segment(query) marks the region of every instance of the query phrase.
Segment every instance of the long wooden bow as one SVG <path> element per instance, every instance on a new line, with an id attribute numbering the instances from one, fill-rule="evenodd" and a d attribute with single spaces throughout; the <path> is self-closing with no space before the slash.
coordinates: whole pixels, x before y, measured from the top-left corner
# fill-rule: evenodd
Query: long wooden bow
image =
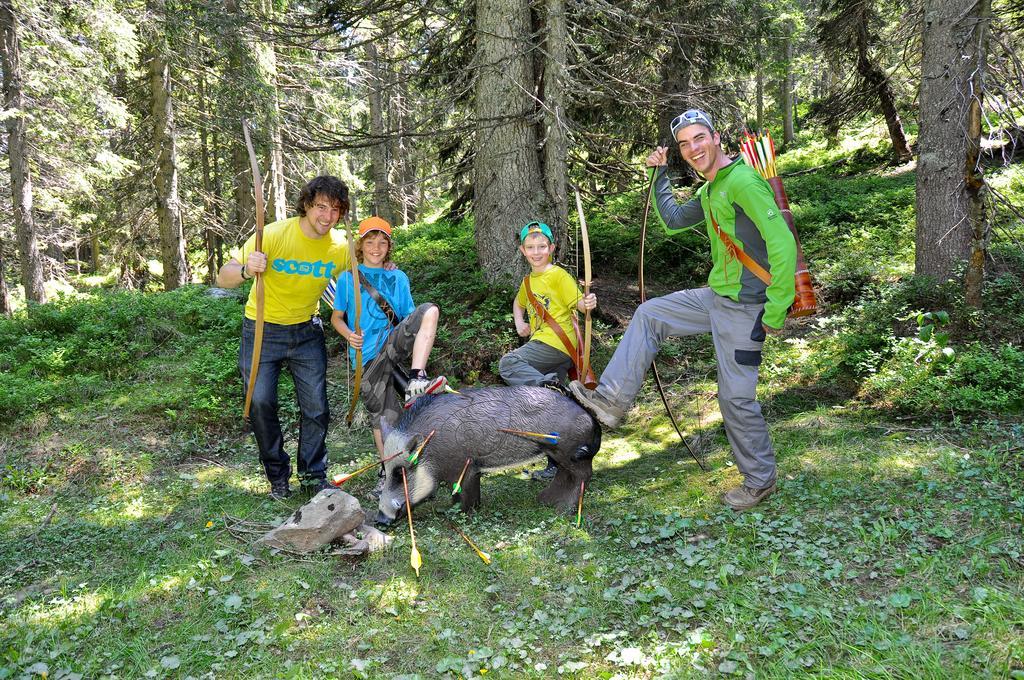
<path id="1" fill-rule="evenodd" d="M 255 328 L 249 377 L 243 409 L 243 418 L 248 421 L 252 398 L 259 368 L 264 326 L 264 303 L 265 293 L 262 272 L 255 273 L 254 289 L 256 310 Z M 253 179 L 253 186 L 255 201 L 255 252 L 262 252 L 263 244 L 264 220 L 264 204 L 262 190 L 262 181 L 258 163 L 254 148 L 250 138 L 247 121 L 243 120 L 243 134 L 250 162 Z"/>
<path id="2" fill-rule="evenodd" d="M 353 226 L 346 216 L 348 224 L 348 241 L 351 273 L 353 281 L 354 306 L 353 310 L 353 331 L 357 334 L 361 333 L 360 325 L 361 303 L 361 292 L 359 280 L 359 273 L 355 247 L 355 235 Z M 346 419 L 347 426 L 351 427 L 358 400 L 363 369 L 362 352 L 361 348 L 355 350 L 355 359 L 354 382 L 349 410 Z"/>
<path id="3" fill-rule="evenodd" d="M 641 231 L 640 240 L 638 270 L 638 285 L 641 304 L 647 300 L 644 279 L 644 265 L 645 241 L 654 183 L 658 168 L 651 168 L 649 181 L 647 185 L 646 199 Z M 655 359 L 652 363 L 651 367 L 656 386 L 667 414 L 678 436 L 690 454 L 704 472 L 708 469 L 691 447 L 684 436 L 672 412 L 662 384 Z"/>
<path id="4" fill-rule="evenodd" d="M 589 295 L 592 276 L 590 247 L 587 226 L 579 190 L 574 186 L 575 197 L 580 226 L 584 260 L 584 296 Z M 585 318 L 582 365 L 580 375 L 580 381 L 585 383 L 589 373 L 592 335 L 592 323 L 591 312 L 588 308 L 585 312 Z"/>

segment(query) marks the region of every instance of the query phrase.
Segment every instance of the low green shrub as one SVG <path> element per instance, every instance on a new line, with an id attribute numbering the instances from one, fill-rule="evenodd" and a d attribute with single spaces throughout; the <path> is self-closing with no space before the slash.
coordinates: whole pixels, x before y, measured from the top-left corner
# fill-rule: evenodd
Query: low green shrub
<path id="1" fill-rule="evenodd" d="M 52 403 L 69 404 L 117 387 L 119 383 L 133 380 L 153 369 L 148 360 L 159 359 L 177 375 L 184 375 L 198 404 L 210 405 L 209 392 L 229 377 L 229 367 L 234 370 L 234 356 L 224 350 L 232 339 L 237 353 L 237 339 L 242 307 L 238 299 L 215 299 L 206 295 L 204 286 L 189 286 L 170 293 L 145 293 L 134 291 L 97 291 L 85 297 L 62 297 L 10 319 L 0 320 L 0 417 L 9 422 Z M 212 356 L 210 346 L 220 348 Z"/>
<path id="2" fill-rule="evenodd" d="M 893 406 L 898 412 L 932 416 L 942 415 L 974 417 L 984 415 L 1019 415 L 1024 412 L 1024 383 L 1019 379 L 1024 373 L 1024 352 L 1009 345 L 992 348 L 976 342 L 960 348 L 946 361 L 921 359 L 922 342 L 917 338 L 901 338 L 896 341 L 892 352 L 875 373 L 865 381 L 863 396 L 872 401 Z"/>

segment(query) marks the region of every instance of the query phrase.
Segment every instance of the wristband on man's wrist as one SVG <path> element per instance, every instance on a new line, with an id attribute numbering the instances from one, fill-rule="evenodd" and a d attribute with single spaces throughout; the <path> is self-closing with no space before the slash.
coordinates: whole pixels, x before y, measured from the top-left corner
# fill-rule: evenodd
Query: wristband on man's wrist
<path id="1" fill-rule="evenodd" d="M 241 266 L 240 273 L 242 279 L 244 280 L 248 280 L 249 276 L 247 276 L 247 269 L 246 264 L 242 264 Z"/>

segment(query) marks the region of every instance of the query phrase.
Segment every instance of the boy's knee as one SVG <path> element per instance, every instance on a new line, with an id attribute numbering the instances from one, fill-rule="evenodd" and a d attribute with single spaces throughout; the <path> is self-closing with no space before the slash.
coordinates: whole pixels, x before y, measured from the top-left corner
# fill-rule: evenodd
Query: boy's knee
<path id="1" fill-rule="evenodd" d="M 502 356 L 499 361 L 499 371 L 503 376 L 517 364 L 519 360 L 513 351 Z"/>

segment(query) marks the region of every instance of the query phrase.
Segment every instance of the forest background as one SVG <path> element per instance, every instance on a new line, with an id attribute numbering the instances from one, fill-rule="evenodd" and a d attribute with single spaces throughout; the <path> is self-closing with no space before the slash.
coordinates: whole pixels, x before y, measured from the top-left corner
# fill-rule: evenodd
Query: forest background
<path id="1" fill-rule="evenodd" d="M 1024 10 L 1010 0 L 631 2 L 583 0 L 440 2 L 170 2 L 0 0 L 5 135 L 0 218 L 0 510 L 0 676 L 515 676 L 788 675 L 800 672 L 902 677 L 1024 674 L 1023 386 L 1024 268 Z M 579 189 L 589 223 L 599 301 L 595 363 L 602 367 L 636 304 L 646 153 L 668 139 L 668 120 L 693 105 L 711 111 L 732 154 L 745 130 L 771 129 L 780 148 L 780 167 L 817 287 L 821 311 L 767 344 L 761 392 L 786 479 L 765 510 L 737 517 L 717 506 L 716 493 L 737 481 L 715 406 L 714 361 L 706 338 L 669 341 L 658 360 L 689 444 L 711 464 L 705 473 L 689 460 L 652 391 L 642 393 L 630 427 L 606 435 L 582 528 L 533 504 L 529 482 L 511 473 L 484 481 L 484 511 L 470 522 L 431 503 L 419 518 L 426 575 L 418 581 L 406 564 L 407 533 L 384 555 L 356 564 L 325 553 L 301 562 L 256 552 L 246 529 L 279 520 L 298 505 L 265 501 L 252 444 L 241 423 L 237 352 L 241 300 L 208 295 L 216 270 L 253 228 L 255 203 L 241 123 L 248 120 L 264 173 L 267 222 L 289 215 L 299 187 L 317 173 L 336 173 L 353 188 L 353 220 L 378 213 L 396 224 L 396 261 L 412 276 L 415 298 L 440 303 L 443 319 L 431 368 L 461 385 L 494 383 L 497 359 L 516 344 L 509 302 L 524 266 L 512 235 L 524 222 L 540 218 L 555 227 L 563 265 L 582 276 L 580 232 L 572 192 Z M 710 266 L 706 236 L 694 232 L 670 239 L 652 228 L 646 246 L 647 285 L 655 293 L 704 284 Z M 372 460 L 367 428 L 331 430 L 332 473 Z M 331 399 L 335 415 L 349 398 L 340 340 L 332 338 Z M 485 570 L 446 523 L 459 520 L 497 559 Z M 681 198 L 697 184 L 673 149 L 670 168 Z M 297 418 L 287 380 L 281 402 L 287 425 Z"/>

